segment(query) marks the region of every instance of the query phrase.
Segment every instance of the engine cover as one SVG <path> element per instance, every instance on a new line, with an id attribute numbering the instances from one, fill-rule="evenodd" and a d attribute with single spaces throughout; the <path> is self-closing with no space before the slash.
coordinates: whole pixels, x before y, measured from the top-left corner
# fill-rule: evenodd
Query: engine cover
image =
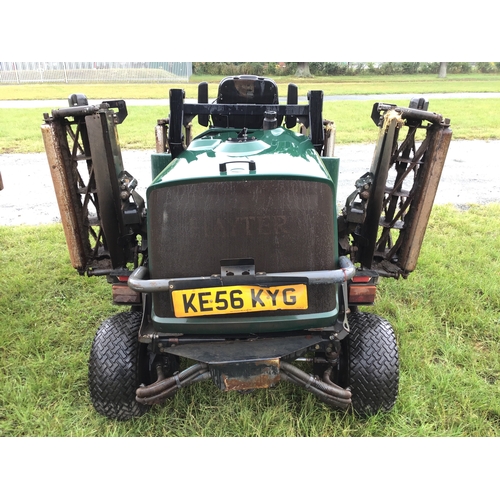
<path id="1" fill-rule="evenodd" d="M 150 280 L 207 277 L 223 274 L 224 263 L 242 259 L 252 261 L 255 275 L 333 270 L 338 268 L 335 185 L 338 163 L 327 168 L 307 137 L 279 127 L 271 130 L 244 131 L 215 129 L 199 136 L 191 142 L 189 148 L 158 171 L 158 166 L 165 157 L 158 155 L 153 164 L 156 179 L 147 191 L 149 276 Z M 256 283 L 236 282 L 232 286 L 243 285 L 241 291 L 222 284 L 220 290 L 207 289 L 195 282 L 182 288 L 189 291 L 178 293 L 174 291 L 152 293 L 152 318 L 156 331 L 176 333 L 244 333 L 299 330 L 334 325 L 338 313 L 337 284 L 315 284 L 294 280 L 282 283 Z M 179 315 L 179 303 L 184 302 L 184 309 Z"/>

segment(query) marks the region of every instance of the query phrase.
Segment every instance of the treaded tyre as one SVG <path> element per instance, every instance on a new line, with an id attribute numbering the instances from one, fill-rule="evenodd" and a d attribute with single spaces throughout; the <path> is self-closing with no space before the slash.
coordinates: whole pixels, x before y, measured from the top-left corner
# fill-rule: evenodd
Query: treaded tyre
<path id="1" fill-rule="evenodd" d="M 394 406 L 398 394 L 399 372 L 398 349 L 394 332 L 392 326 L 384 319 L 373 314 L 356 312 L 349 315 L 350 333 L 342 343 L 341 372 L 341 378 L 344 386 L 350 387 L 352 394 L 352 406 L 355 412 L 362 416 L 369 416 L 381 411 L 388 411 Z"/>
<path id="2" fill-rule="evenodd" d="M 135 311 L 128 311 L 111 317 L 103 322 L 97 332 L 92 345 L 89 361 L 89 386 L 92 402 L 96 411 L 109 418 L 120 420 L 125 420 L 142 415 L 151 408 L 135 401 L 136 390 L 143 382 L 148 384 L 148 369 L 147 346 L 138 342 L 138 333 L 141 323 L 142 313 Z"/>

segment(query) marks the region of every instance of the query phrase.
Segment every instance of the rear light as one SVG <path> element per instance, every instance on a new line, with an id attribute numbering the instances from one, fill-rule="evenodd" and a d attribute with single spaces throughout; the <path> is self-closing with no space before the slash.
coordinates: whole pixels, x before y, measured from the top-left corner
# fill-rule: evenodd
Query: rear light
<path id="1" fill-rule="evenodd" d="M 356 275 L 351 280 L 349 284 L 349 292 L 348 296 L 349 304 L 364 305 L 370 305 L 374 303 L 376 296 L 376 286 L 378 282 L 378 273 L 370 270 L 359 270 L 358 268 Z"/>
<path id="2" fill-rule="evenodd" d="M 107 277 L 108 283 L 112 284 L 112 291 L 113 303 L 116 305 L 137 305 L 141 304 L 141 294 L 128 287 L 128 282 L 131 271 L 124 269 L 119 269 L 117 270 L 113 270 Z"/>

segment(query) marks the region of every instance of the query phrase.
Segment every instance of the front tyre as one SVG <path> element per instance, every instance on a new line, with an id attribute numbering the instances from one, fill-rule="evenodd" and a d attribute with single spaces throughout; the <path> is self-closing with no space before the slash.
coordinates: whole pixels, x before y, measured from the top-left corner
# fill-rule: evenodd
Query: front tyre
<path id="1" fill-rule="evenodd" d="M 142 314 L 136 311 L 128 311 L 114 316 L 104 321 L 98 330 L 94 339 L 90 355 L 88 379 L 91 399 L 96 411 L 109 418 L 120 420 L 125 420 L 143 415 L 150 407 L 136 402 L 135 397 L 136 389 L 143 383 L 148 383 L 148 367 L 147 346 L 138 342 L 138 334 L 141 322 Z"/>
<path id="2" fill-rule="evenodd" d="M 381 411 L 389 411 L 395 404 L 398 392 L 399 372 L 398 349 L 394 332 L 392 326 L 384 319 L 372 314 L 355 312 L 349 315 L 350 334 L 342 342 L 342 349 L 340 371 L 342 385 L 350 387 L 352 394 L 352 406 L 355 412 L 362 416 L 368 416 Z"/>

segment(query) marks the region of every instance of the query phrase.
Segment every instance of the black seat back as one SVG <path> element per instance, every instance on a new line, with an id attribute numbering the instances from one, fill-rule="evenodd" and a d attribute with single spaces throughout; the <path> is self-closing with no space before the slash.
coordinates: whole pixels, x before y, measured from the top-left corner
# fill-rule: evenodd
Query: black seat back
<path id="1" fill-rule="evenodd" d="M 277 84 L 271 79 L 249 75 L 236 76 L 228 77 L 220 82 L 218 91 L 217 100 L 217 104 L 279 104 Z M 248 115 L 240 115 L 212 116 L 213 125 L 216 127 L 227 127 L 257 129 L 262 127 L 264 117 L 263 114 L 254 115 L 249 111 Z"/>

